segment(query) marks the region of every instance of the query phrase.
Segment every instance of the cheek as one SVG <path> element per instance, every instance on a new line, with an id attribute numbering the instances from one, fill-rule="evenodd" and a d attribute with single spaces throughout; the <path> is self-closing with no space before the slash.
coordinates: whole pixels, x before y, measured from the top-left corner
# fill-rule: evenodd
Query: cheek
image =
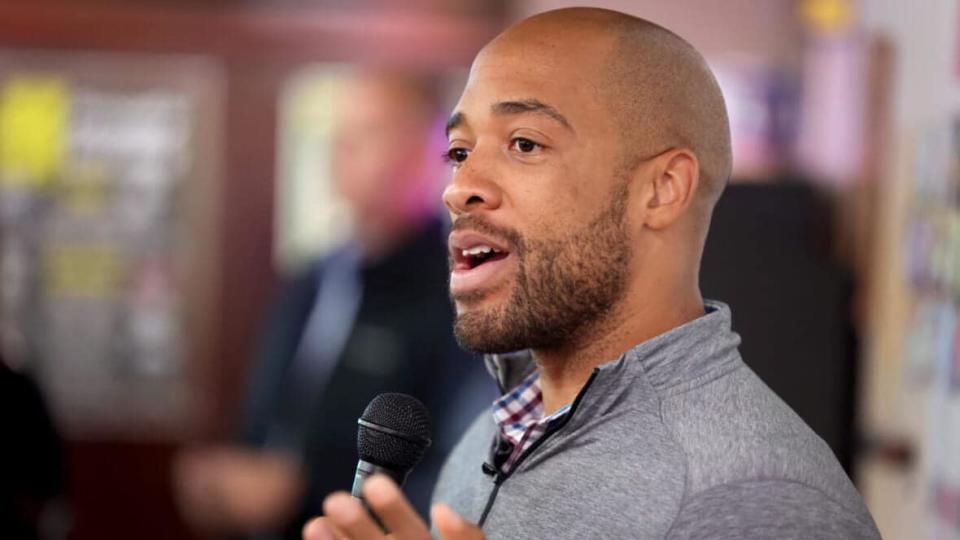
<path id="1" fill-rule="evenodd" d="M 550 230 L 565 229 L 580 220 L 583 207 L 591 203 L 583 200 L 585 190 L 580 186 L 580 181 L 570 168 L 562 165 L 555 166 L 551 165 L 531 166 L 518 165 L 503 176 L 509 179 L 510 187 L 505 190 L 505 196 L 523 220 L 541 231 L 538 237 L 550 236 Z"/>
<path id="2" fill-rule="evenodd" d="M 547 192 L 531 200 L 527 210 L 522 212 L 527 228 L 529 238 L 534 241 L 539 240 L 545 242 L 562 241 L 590 226 L 604 212 L 609 209 L 609 198 L 601 200 L 588 190 L 562 192 L 557 190 Z"/>
<path id="3" fill-rule="evenodd" d="M 609 161 L 597 148 L 587 145 L 552 167 L 549 195 L 561 220 L 565 220 L 572 226 L 581 226 L 596 218 L 599 213 L 607 209 L 610 205 L 615 173 L 608 165 Z"/>

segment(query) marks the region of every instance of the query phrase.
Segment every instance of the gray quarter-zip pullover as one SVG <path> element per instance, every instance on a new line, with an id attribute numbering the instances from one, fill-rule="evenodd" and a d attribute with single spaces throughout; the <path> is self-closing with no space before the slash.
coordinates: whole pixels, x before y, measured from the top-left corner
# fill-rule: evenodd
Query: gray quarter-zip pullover
<path id="1" fill-rule="evenodd" d="M 489 539 L 696 538 L 711 539 L 774 538 L 874 539 L 880 536 L 863 501 L 826 444 L 744 364 L 738 352 L 739 336 L 731 330 L 729 307 L 717 302 L 707 302 L 707 314 L 635 347 L 619 358 L 596 369 L 565 418 L 522 455 L 509 475 L 483 463 L 492 462 L 491 449 L 496 446 L 497 428 L 489 412 L 477 419 L 450 456 L 435 490 L 434 501 L 445 502 L 471 522 L 480 522 Z M 487 357 L 502 389 L 509 390 L 534 368 L 529 354 Z"/>

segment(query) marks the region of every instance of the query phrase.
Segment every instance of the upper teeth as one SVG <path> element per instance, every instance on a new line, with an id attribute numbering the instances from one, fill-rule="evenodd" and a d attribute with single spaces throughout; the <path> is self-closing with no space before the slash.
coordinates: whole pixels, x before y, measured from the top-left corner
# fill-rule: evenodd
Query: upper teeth
<path id="1" fill-rule="evenodd" d="M 488 254 L 492 252 L 497 253 L 500 251 L 485 245 L 481 245 L 468 249 L 462 250 L 463 256 L 473 256 L 481 254 Z"/>

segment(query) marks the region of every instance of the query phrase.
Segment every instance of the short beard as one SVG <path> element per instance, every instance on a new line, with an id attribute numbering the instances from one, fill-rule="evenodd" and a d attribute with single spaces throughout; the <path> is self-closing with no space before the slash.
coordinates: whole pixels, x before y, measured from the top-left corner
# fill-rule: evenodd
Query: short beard
<path id="1" fill-rule="evenodd" d="M 626 222 L 627 184 L 623 182 L 606 209 L 588 225 L 563 239 L 526 242 L 514 231 L 500 229 L 468 216 L 457 221 L 470 221 L 462 224 L 509 240 L 519 263 L 515 289 L 505 305 L 481 311 L 472 311 L 456 316 L 455 329 L 456 339 L 463 348 L 481 353 L 503 353 L 525 349 L 554 350 L 580 342 L 609 315 L 624 294 L 628 278 L 631 253 Z M 458 298 L 463 301 L 471 301 L 470 296 Z"/>

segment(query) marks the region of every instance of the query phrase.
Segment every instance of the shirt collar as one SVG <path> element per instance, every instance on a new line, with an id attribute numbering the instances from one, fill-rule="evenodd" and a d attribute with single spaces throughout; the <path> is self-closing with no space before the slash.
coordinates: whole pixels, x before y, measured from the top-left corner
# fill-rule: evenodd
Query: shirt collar
<path id="1" fill-rule="evenodd" d="M 554 422 L 563 418 L 572 409 L 569 404 L 548 416 L 544 416 L 544 408 L 539 373 L 534 371 L 515 388 L 494 402 L 493 407 L 493 415 L 500 433 L 497 444 L 498 448 L 502 441 L 509 443 L 508 453 L 503 462 L 499 464 L 503 472 L 509 472 L 519 460 L 521 456 L 541 438 L 546 436 L 548 429 Z M 494 464 L 498 462 L 497 458 L 493 457 Z"/>
<path id="2" fill-rule="evenodd" d="M 548 417 L 544 418 L 544 407 L 539 373 L 534 371 L 522 382 L 518 386 L 495 401 L 493 405 L 493 413 L 495 421 L 506 432 L 523 428 L 535 423 L 552 420 L 561 416 L 569 409 L 569 404 L 563 407 Z"/>

